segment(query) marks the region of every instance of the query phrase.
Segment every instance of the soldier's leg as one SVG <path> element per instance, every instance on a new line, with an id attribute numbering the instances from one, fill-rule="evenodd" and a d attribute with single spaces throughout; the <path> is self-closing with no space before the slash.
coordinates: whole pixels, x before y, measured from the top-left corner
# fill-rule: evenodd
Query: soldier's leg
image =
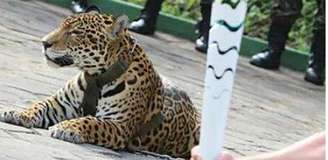
<path id="1" fill-rule="evenodd" d="M 269 30 L 268 37 L 268 49 L 265 50 L 253 56 L 250 63 L 256 66 L 268 69 L 278 69 L 280 64 L 280 60 L 281 54 L 284 51 L 286 42 L 288 37 L 288 34 L 291 29 L 292 25 L 295 23 L 296 19 L 300 16 L 302 7 L 302 0 L 275 0 L 275 3 L 273 7 L 271 16 L 272 22 Z"/>
<path id="2" fill-rule="evenodd" d="M 157 18 L 161 9 L 161 6 L 164 0 L 147 0 L 144 8 L 141 12 L 140 16 L 129 25 L 129 30 L 139 33 L 144 34 L 152 34 L 154 33 L 157 20 Z"/>
<path id="3" fill-rule="evenodd" d="M 276 0 L 276 2 L 273 8 L 271 16 L 272 21 L 268 35 L 269 48 L 275 51 L 276 52 L 281 52 L 284 50 L 285 46 L 288 36 L 288 34 L 296 20 L 300 15 L 301 14 L 302 4 L 302 0 Z"/>
<path id="4" fill-rule="evenodd" d="M 325 80 L 325 0 L 317 0 L 318 10 L 314 24 L 313 29 L 313 34 L 314 36 L 312 42 L 311 51 L 311 55 L 309 60 L 308 67 L 305 77 L 305 81 L 306 80 L 315 84 L 319 85 L 323 85 L 323 84 Z"/>
<path id="5" fill-rule="evenodd" d="M 206 53 L 208 45 L 209 32 L 210 26 L 210 22 L 212 3 L 214 1 L 210 0 L 201 0 L 200 5 L 201 7 L 201 11 L 202 19 L 198 26 L 199 27 L 198 29 L 200 34 L 198 39 L 196 40 L 196 44 L 195 48 L 200 51 L 204 53 Z"/>
<path id="6" fill-rule="evenodd" d="M 147 0 L 143 13 L 143 14 L 147 16 L 149 22 L 152 22 L 150 23 L 155 24 L 157 20 L 157 18 L 161 9 L 162 4 L 164 0 Z"/>

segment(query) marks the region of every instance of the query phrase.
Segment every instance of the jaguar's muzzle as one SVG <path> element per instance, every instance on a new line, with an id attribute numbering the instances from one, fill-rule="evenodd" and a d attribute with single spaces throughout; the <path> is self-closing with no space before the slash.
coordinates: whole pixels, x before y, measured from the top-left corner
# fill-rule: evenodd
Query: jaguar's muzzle
<path id="1" fill-rule="evenodd" d="M 68 66 L 74 64 L 74 62 L 72 56 L 67 55 L 59 56 L 61 57 L 50 58 L 46 53 L 45 55 L 46 59 L 56 64 L 61 67 Z"/>

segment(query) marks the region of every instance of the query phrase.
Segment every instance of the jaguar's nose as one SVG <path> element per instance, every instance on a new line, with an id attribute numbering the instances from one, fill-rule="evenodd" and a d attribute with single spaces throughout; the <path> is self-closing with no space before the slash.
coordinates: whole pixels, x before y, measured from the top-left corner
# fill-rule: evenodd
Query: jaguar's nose
<path id="1" fill-rule="evenodd" d="M 51 47 L 53 44 L 46 41 L 42 41 L 42 44 L 45 50 Z"/>

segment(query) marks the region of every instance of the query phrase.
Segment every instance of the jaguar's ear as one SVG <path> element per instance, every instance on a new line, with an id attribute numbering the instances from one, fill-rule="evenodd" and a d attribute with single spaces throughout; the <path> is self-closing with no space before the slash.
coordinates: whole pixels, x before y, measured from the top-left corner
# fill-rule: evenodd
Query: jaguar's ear
<path id="1" fill-rule="evenodd" d="M 89 6 L 85 11 L 85 13 L 101 13 L 100 7 L 99 9 L 97 6 L 93 5 Z"/>
<path id="2" fill-rule="evenodd" d="M 112 26 L 112 35 L 113 37 L 117 37 L 121 31 L 122 32 L 125 28 L 126 29 L 128 25 L 128 17 L 126 15 L 122 15 L 118 17 L 115 20 L 113 25 Z"/>

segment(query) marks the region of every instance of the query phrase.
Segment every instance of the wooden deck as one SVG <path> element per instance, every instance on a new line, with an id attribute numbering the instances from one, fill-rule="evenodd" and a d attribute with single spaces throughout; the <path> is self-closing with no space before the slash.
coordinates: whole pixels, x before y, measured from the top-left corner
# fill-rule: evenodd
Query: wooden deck
<path id="1" fill-rule="evenodd" d="M 237 155 L 248 155 L 267 151 L 276 150 L 312 134 L 324 129 L 325 121 L 325 88 L 312 85 L 303 81 L 303 75 L 284 69 L 276 72 L 272 72 L 256 68 L 248 64 L 248 59 L 240 58 L 234 87 L 231 110 L 229 114 L 229 122 L 226 133 L 226 142 L 224 147 Z M 21 109 L 33 101 L 40 100 L 53 93 L 59 88 L 78 71 L 70 68 L 64 69 L 51 69 L 44 62 L 44 57 L 41 52 L 40 38 L 48 32 L 55 28 L 64 16 L 71 14 L 68 10 L 53 6 L 34 0 L 23 1 L 17 0 L 0 0 L 0 7 L 0 110 L 15 108 Z M 138 155 L 121 152 L 119 157 L 107 149 L 90 145 L 76 145 L 49 138 L 46 130 L 32 130 L 6 124 L 0 123 L 0 160 L 23 159 L 72 159 L 76 160 L 89 159 L 144 159 L 160 159 L 155 157 Z M 159 72 L 186 90 L 198 106 L 202 105 L 203 82 L 205 71 L 205 55 L 194 51 L 193 43 L 164 34 L 158 33 L 152 37 L 136 35 L 139 42 L 145 47 Z"/>

